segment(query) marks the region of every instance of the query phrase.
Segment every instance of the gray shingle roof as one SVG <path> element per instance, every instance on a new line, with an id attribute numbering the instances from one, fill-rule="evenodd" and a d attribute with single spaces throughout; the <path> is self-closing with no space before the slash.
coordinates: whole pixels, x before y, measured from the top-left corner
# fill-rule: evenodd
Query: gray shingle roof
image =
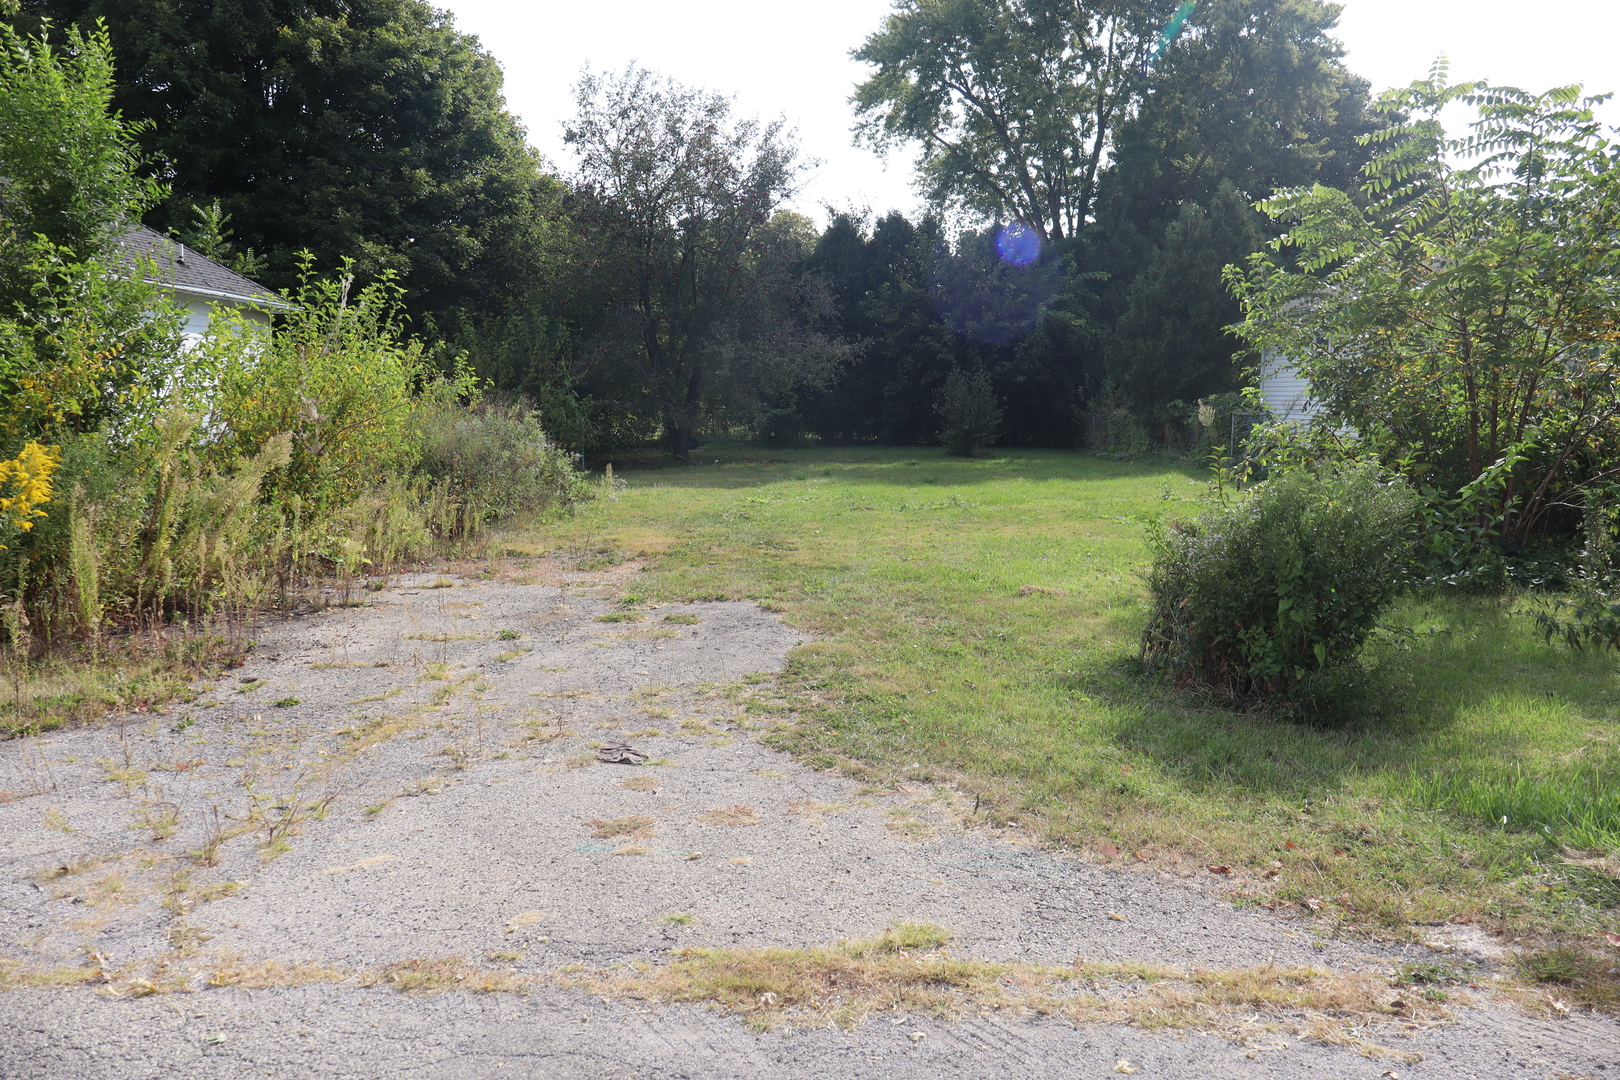
<path id="1" fill-rule="evenodd" d="M 137 260 L 149 260 L 156 265 L 158 271 L 147 279 L 180 292 L 212 300 L 226 300 L 277 308 L 289 308 L 293 305 L 271 290 L 235 272 L 215 261 L 143 225 L 136 225 L 128 230 L 118 241 L 124 264 L 131 267 Z"/>

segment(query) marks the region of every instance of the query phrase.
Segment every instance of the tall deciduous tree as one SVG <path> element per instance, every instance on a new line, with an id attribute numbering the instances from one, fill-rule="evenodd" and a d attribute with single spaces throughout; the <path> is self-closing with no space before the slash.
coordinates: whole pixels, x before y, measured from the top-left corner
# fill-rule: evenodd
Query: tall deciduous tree
<path id="1" fill-rule="evenodd" d="M 267 257 L 266 284 L 287 288 L 297 280 L 297 252 L 308 248 L 323 266 L 351 256 L 363 278 L 392 268 L 404 284 L 412 311 L 441 315 L 453 309 L 498 306 L 525 281 L 534 199 L 548 188 L 515 120 L 504 109 L 499 66 L 475 39 L 456 30 L 449 15 L 415 0 L 22 0 L 19 23 L 87 26 L 102 18 L 110 31 L 118 76 L 113 105 L 127 119 L 146 123 L 139 136 L 143 150 L 160 160 L 173 197 L 147 217 L 155 227 L 188 230 L 196 224 L 194 207 L 218 207 L 230 220 L 238 242 Z"/>
<path id="2" fill-rule="evenodd" d="M 883 26 L 853 54 L 876 70 L 854 92 L 862 139 L 881 149 L 913 141 L 921 144 L 919 170 L 927 195 L 938 204 L 957 206 L 982 217 L 1012 216 L 1036 231 L 1044 242 L 1075 235 L 1089 217 L 1113 133 L 1140 97 L 1142 86 L 1134 73 L 1177 4 L 1176 0 L 899 0 Z"/>
<path id="3" fill-rule="evenodd" d="M 1279 189 L 1317 182 L 1343 188 L 1353 184 L 1368 152 L 1355 140 L 1380 121 L 1371 113 L 1367 82 L 1343 68 L 1343 46 L 1332 37 L 1340 6 L 1320 0 L 1215 0 L 1201 4 L 1181 37 L 1152 73 L 1139 106 L 1118 126 L 1099 201 L 1098 219 L 1113 229 L 1127 224 L 1154 238 L 1188 201 L 1208 206 L 1223 182 L 1251 200 L 1264 199 Z"/>
<path id="4" fill-rule="evenodd" d="M 818 329 L 831 310 L 825 295 L 800 269 L 814 239 L 798 221 L 777 214 L 800 172 L 796 148 L 780 123 L 732 118 L 730 100 L 630 67 L 622 76 L 583 75 L 576 87 L 578 111 L 564 136 L 580 157 L 571 204 L 572 264 L 605 316 L 594 329 L 594 382 L 603 392 L 644 400 L 676 455 L 686 456 L 707 411 L 783 396 L 798 385 L 828 379 L 844 351 Z"/>
<path id="5" fill-rule="evenodd" d="M 1365 431 L 1388 430 L 1392 446 L 1425 481 L 1454 490 L 1495 481 L 1488 516 L 1509 543 L 1523 544 L 1620 477 L 1620 396 L 1620 147 L 1605 138 L 1578 86 L 1537 94 L 1476 84 L 1446 86 L 1442 68 L 1425 81 L 1384 97 L 1386 111 L 1417 116 L 1370 137 L 1375 152 L 1357 196 L 1321 186 L 1287 191 L 1263 206 L 1289 230 L 1270 250 L 1255 257 L 1247 274 L 1228 274 L 1249 312 L 1242 332 L 1256 345 L 1273 348 L 1299 363 L 1332 415 Z M 1447 140 L 1437 115 L 1457 100 L 1477 106 L 1479 117 L 1470 138 Z M 1476 162 L 1459 169 L 1452 155 Z"/>

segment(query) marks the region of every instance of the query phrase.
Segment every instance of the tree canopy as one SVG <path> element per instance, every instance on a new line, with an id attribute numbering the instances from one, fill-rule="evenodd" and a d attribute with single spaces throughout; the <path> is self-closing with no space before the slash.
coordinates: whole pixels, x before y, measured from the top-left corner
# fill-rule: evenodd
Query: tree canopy
<path id="1" fill-rule="evenodd" d="M 137 137 L 173 194 L 147 216 L 157 229 L 187 230 L 196 227 L 195 207 L 219 206 L 241 243 L 265 257 L 264 282 L 285 289 L 297 279 L 297 252 L 308 248 L 324 267 L 350 257 L 364 279 L 392 269 L 404 284 L 412 311 L 443 317 L 454 308 L 501 306 L 528 281 L 526 239 L 536 227 L 534 205 L 555 196 L 517 122 L 505 111 L 499 66 L 474 38 L 456 30 L 449 15 L 416 0 L 23 0 L 19 23 L 85 27 L 104 19 L 117 60 L 113 107 L 139 126 Z"/>
<path id="2" fill-rule="evenodd" d="M 1232 280 L 1248 311 L 1245 336 L 1298 362 L 1333 416 L 1389 440 L 1392 450 L 1428 482 L 1449 491 L 1470 488 L 1509 542 L 1521 545 L 1613 484 L 1620 475 L 1620 401 L 1614 393 L 1620 358 L 1620 148 L 1604 136 L 1578 86 L 1536 93 L 1472 83 L 1448 86 L 1441 67 L 1429 79 L 1385 96 L 1380 105 L 1388 112 L 1414 116 L 1369 136 L 1375 154 L 1355 195 L 1320 185 L 1286 191 L 1263 205 L 1288 231 Z M 1479 113 L 1469 137 L 1448 140 L 1437 117 L 1453 101 L 1473 105 Z"/>
<path id="3" fill-rule="evenodd" d="M 1009 214 L 1036 231 L 1043 242 L 1074 235 L 1088 218 L 1114 127 L 1141 94 L 1133 73 L 1146 56 L 1159 29 L 1176 7 L 1176 0 L 1112 0 L 1084 5 L 1050 0 L 901 0 L 882 28 L 853 53 L 875 69 L 852 97 L 862 121 L 859 135 L 879 149 L 914 141 L 920 144 L 919 173 L 929 199 L 988 218 Z"/>
<path id="4" fill-rule="evenodd" d="M 633 67 L 618 76 L 583 75 L 576 86 L 577 112 L 564 137 L 580 156 L 569 207 L 571 274 L 585 277 L 574 293 L 595 292 L 591 347 L 598 386 L 656 417 L 671 448 L 684 457 L 706 412 L 729 405 L 733 418 L 747 421 L 750 408 L 830 376 L 843 350 L 817 330 L 826 298 L 799 270 L 814 237 L 801 220 L 778 213 L 800 170 L 796 149 L 781 123 L 732 118 L 730 101 Z"/>

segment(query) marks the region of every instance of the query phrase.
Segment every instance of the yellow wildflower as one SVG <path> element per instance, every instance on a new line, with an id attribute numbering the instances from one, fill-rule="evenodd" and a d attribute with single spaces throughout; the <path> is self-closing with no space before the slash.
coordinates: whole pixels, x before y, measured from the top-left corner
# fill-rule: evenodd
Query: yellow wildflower
<path id="1" fill-rule="evenodd" d="M 39 507 L 50 502 L 54 494 L 50 479 L 60 464 L 60 448 L 46 446 L 30 441 L 15 459 L 0 462 L 0 523 L 9 524 L 22 531 L 31 530 L 35 519 L 45 516 L 46 512 Z"/>

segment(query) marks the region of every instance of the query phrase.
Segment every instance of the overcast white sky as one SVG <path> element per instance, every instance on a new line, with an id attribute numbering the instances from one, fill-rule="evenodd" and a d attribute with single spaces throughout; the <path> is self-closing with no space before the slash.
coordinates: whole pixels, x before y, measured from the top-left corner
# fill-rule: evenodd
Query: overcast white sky
<path id="1" fill-rule="evenodd" d="M 798 129 L 804 154 L 823 162 L 798 199 L 799 208 L 821 220 L 821 206 L 913 210 L 911 160 L 902 154 L 885 161 L 851 144 L 849 94 L 866 72 L 848 53 L 879 27 L 891 6 L 889 0 L 825 0 L 812 4 L 773 4 L 750 0 L 618 0 L 608 3 L 515 3 L 511 0 L 434 0 L 454 13 L 459 29 L 477 35 L 504 67 L 507 104 L 526 124 L 532 143 L 563 173 L 574 165 L 559 132 L 574 108 L 570 88 L 585 63 L 597 70 L 619 70 L 632 61 L 685 82 L 735 96 L 739 113 L 786 117 Z M 1422 77 L 1438 54 L 1448 55 L 1452 82 L 1482 78 L 1535 91 L 1581 81 L 1590 93 L 1620 89 L 1620 5 L 1606 0 L 1480 0 L 1345 0 L 1338 35 L 1347 47 L 1346 64 L 1380 90 Z M 1607 124 L 1620 126 L 1620 107 L 1611 101 L 1603 111 Z"/>

